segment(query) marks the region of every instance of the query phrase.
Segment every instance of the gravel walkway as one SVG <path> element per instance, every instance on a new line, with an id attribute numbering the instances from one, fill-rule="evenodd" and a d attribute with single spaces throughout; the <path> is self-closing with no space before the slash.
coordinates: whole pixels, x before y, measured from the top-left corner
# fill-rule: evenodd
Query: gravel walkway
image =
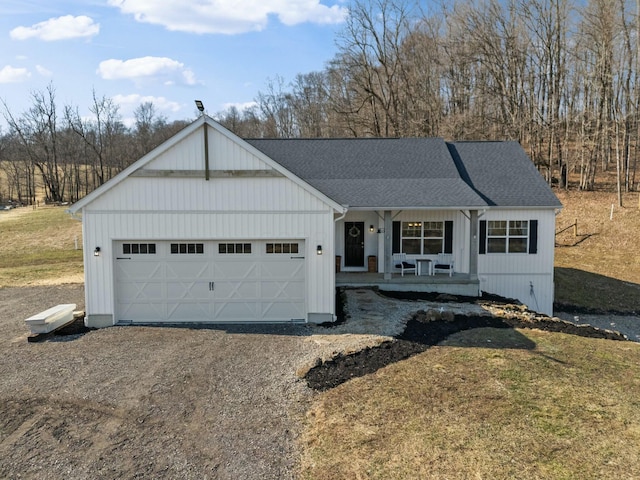
<path id="1" fill-rule="evenodd" d="M 557 317 L 578 325 L 590 325 L 602 329 L 618 331 L 627 337 L 630 341 L 640 342 L 640 317 L 636 316 L 612 315 L 571 314 L 563 312 L 558 312 Z"/>

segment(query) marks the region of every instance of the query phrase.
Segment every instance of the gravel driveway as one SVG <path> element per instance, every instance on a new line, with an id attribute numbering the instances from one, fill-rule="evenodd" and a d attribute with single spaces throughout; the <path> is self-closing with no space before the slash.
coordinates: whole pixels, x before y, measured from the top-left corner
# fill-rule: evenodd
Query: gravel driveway
<path id="1" fill-rule="evenodd" d="M 76 303 L 83 309 L 83 287 L 67 286 L 0 289 L 0 478 L 75 479 L 119 478 L 270 479 L 294 477 L 293 469 L 297 459 L 295 441 L 300 429 L 300 422 L 312 393 L 296 376 L 292 359 L 303 359 L 312 345 L 304 339 L 309 335 L 306 327 L 239 327 L 231 330 L 139 327 L 115 327 L 38 343 L 28 343 L 25 318 L 58 303 Z"/>

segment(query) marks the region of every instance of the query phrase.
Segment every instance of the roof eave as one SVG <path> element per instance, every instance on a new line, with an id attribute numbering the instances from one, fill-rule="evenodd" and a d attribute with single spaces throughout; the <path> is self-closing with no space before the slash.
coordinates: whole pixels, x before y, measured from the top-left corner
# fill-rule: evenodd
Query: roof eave
<path id="1" fill-rule="evenodd" d="M 426 206 L 404 205 L 390 205 L 386 206 L 350 206 L 348 210 L 355 211 L 363 211 L 396 210 L 418 210 L 431 211 L 454 210 L 477 210 L 489 208 L 483 205 L 469 206 Z"/>
<path id="2" fill-rule="evenodd" d="M 518 210 L 555 209 L 562 208 L 562 204 L 558 205 L 533 205 L 511 206 L 489 205 L 472 205 L 450 206 L 422 206 L 408 205 L 404 206 L 400 205 L 376 206 L 350 206 L 349 211 L 363 211 L 406 210 L 438 211 L 467 210 Z"/>

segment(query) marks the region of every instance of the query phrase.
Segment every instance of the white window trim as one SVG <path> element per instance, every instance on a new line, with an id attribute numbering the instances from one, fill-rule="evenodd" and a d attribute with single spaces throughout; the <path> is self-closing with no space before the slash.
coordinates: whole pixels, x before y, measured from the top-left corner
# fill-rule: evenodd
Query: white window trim
<path id="1" fill-rule="evenodd" d="M 441 240 L 440 252 L 444 252 L 445 244 L 445 222 L 437 220 L 436 221 L 426 220 L 424 221 L 402 221 L 400 224 L 400 251 L 409 255 L 438 255 L 436 254 L 424 253 L 424 240 Z M 441 225 L 442 237 L 425 237 L 425 223 L 437 223 Z M 421 223 L 420 237 L 416 237 L 404 236 L 404 223 Z M 420 248 L 420 253 L 412 253 L 404 252 L 404 239 L 411 240 L 419 240 Z"/>
<path id="2" fill-rule="evenodd" d="M 487 220 L 486 247 L 486 254 L 493 255 L 529 255 L 530 237 L 531 233 L 530 222 L 529 220 L 515 219 L 504 220 L 503 218 L 499 220 Z M 506 235 L 490 235 L 490 224 L 494 222 L 506 222 Z M 509 252 L 510 239 L 525 239 L 526 243 L 524 251 L 514 252 Z M 526 224 L 526 235 L 511 235 L 510 232 L 512 222 L 521 222 Z M 490 251 L 490 239 L 505 239 L 505 251 Z"/>

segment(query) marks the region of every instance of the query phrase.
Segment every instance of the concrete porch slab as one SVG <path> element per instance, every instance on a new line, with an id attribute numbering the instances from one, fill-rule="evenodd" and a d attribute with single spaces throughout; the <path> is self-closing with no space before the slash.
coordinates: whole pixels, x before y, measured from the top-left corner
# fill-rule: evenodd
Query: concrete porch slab
<path id="1" fill-rule="evenodd" d="M 391 279 L 385 279 L 383 274 L 379 273 L 355 272 L 341 272 L 336 274 L 336 287 L 376 287 L 382 290 L 406 292 L 418 292 L 441 293 L 473 297 L 480 297 L 479 279 L 470 279 L 469 274 L 455 273 L 450 277 L 444 274 L 429 276 L 404 275 L 394 274 Z"/>

